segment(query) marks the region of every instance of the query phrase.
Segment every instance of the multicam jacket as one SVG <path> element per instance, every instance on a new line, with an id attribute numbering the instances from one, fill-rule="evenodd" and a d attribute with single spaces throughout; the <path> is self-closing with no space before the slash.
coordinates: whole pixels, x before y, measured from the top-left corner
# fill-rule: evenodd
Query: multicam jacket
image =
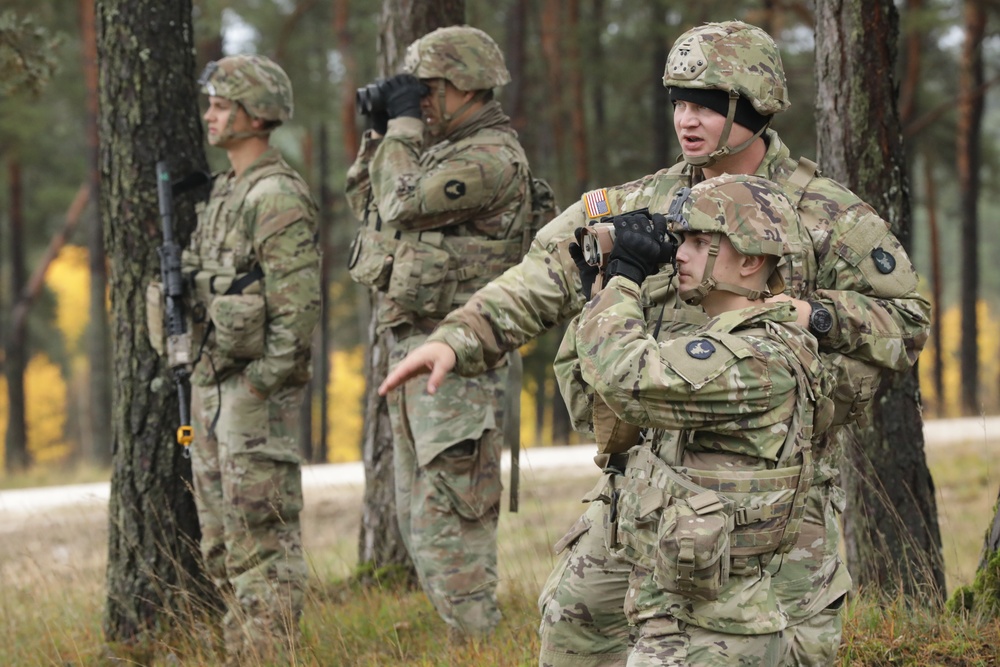
<path id="1" fill-rule="evenodd" d="M 767 471 L 762 481 L 797 463 L 789 443 L 802 442 L 811 449 L 815 400 L 828 387 L 814 338 L 794 323 L 795 315 L 789 303 L 764 304 L 726 313 L 685 334 L 661 336 L 659 341 L 648 334 L 647 317 L 640 305 L 637 284 L 617 277 L 586 306 L 576 327 L 567 332 L 581 352 L 580 369 L 583 378 L 625 421 L 660 431 L 646 443 L 653 448 L 652 457 L 634 451 L 625 479 L 616 484 L 623 494 L 617 504 L 618 534 L 626 546 L 623 557 L 645 570 L 656 572 L 663 537 L 670 535 L 669 525 L 656 526 L 661 508 L 666 513 L 675 500 L 665 500 L 657 507 L 648 488 L 661 489 L 669 495 L 685 494 L 662 475 L 669 466 L 690 480 L 694 471 L 718 471 L 720 492 L 727 488 L 726 474 L 743 481 L 751 471 Z M 756 569 L 731 577 L 716 600 L 703 600 L 670 590 L 642 589 L 649 600 L 632 601 L 638 615 L 632 622 L 666 612 L 695 625 L 727 633 L 750 634 L 776 632 L 784 628 L 787 620 L 767 572 Z M 768 522 L 760 520 L 728 536 L 734 557 L 749 545 L 761 545 Z M 639 515 L 627 498 L 638 489 Z M 781 534 L 770 537 L 774 545 Z"/>
<path id="2" fill-rule="evenodd" d="M 388 235 L 443 247 L 451 258 L 448 269 L 455 278 L 455 293 L 436 319 L 462 303 L 479 288 L 522 259 L 525 244 L 521 234 L 530 218 L 531 197 L 529 164 L 510 122 L 497 102 L 489 102 L 441 142 L 425 147 L 424 122 L 414 118 L 394 118 L 385 137 L 379 140 L 366 133 L 357 158 L 348 173 L 346 191 L 353 213 L 367 225 L 377 224 Z M 380 299 L 377 318 L 379 331 L 417 320 L 418 314 L 389 298 Z M 393 272 L 401 271 L 398 256 Z"/>
<path id="3" fill-rule="evenodd" d="M 194 385 L 212 385 L 241 370 L 253 388 L 267 396 L 280 386 L 305 384 L 310 375 L 311 338 L 320 314 L 319 251 L 316 242 L 316 208 L 304 180 L 285 162 L 276 149 L 270 147 L 238 178 L 233 170 L 216 175 L 209 203 L 199 205 L 197 227 L 182 258 L 184 273 L 192 276 L 195 287 L 195 311 L 218 320 L 217 324 L 232 324 L 238 338 L 244 319 L 259 319 L 263 332 L 261 348 L 236 355 L 219 350 L 218 342 L 223 332 L 214 324 L 192 376 Z M 237 299 L 223 295 L 231 283 L 259 265 L 263 278 L 248 285 Z M 197 350 L 205 332 L 205 324 L 195 330 L 194 342 Z M 261 306 L 254 307 L 255 294 Z"/>
<path id="4" fill-rule="evenodd" d="M 914 363 L 927 339 L 929 328 L 929 302 L 916 292 L 917 276 L 911 261 L 881 218 L 853 193 L 828 178 L 807 174 L 803 185 L 798 165 L 774 131 L 765 134 L 769 149 L 756 174 L 787 186 L 812 237 L 812 247 L 787 264 L 785 279 L 790 295 L 818 300 L 834 314 L 834 328 L 821 342 L 823 349 L 886 369 L 905 370 Z M 584 302 L 578 270 L 567 250 L 576 229 L 592 220 L 583 201 L 572 205 L 539 232 L 523 262 L 477 293 L 465 306 L 446 317 L 431 338 L 448 343 L 457 352 L 457 372 L 472 375 L 493 364 L 503 355 L 580 312 Z M 666 212 L 676 188 L 691 185 L 692 169 L 682 162 L 670 168 L 605 191 L 605 207 L 598 214 L 617 214 L 644 207 Z M 663 273 L 645 281 L 646 299 L 662 302 L 674 296 Z M 812 281 L 801 280 L 806 274 L 816 276 Z M 813 262 L 808 272 L 801 262 Z"/>

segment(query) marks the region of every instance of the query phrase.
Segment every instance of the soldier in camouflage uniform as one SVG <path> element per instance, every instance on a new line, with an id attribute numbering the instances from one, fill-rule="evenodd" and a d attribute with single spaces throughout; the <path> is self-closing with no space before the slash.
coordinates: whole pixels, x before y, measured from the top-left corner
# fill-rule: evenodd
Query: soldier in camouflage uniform
<path id="1" fill-rule="evenodd" d="M 305 182 L 268 143 L 271 131 L 292 116 L 292 88 L 286 73 L 267 57 L 239 54 L 208 64 L 199 82 L 210 103 L 205 115 L 210 145 L 226 150 L 232 169 L 215 175 L 209 202 L 199 205 L 198 225 L 182 258 L 184 273 L 194 278 L 194 312 L 202 318 L 193 338 L 201 351 L 192 374 L 193 477 L 202 535 L 201 547 L 209 573 L 227 603 L 223 627 L 229 665 L 247 664 L 277 656 L 297 637 L 307 578 L 299 517 L 303 502 L 297 437 L 305 386 L 310 376 L 310 345 L 321 307 L 315 206 Z"/>
<path id="2" fill-rule="evenodd" d="M 466 25 L 438 29 L 413 42 L 405 55 L 404 72 L 380 84 L 386 99 L 386 119 L 373 115 L 375 127 L 365 133 L 359 154 L 348 175 L 347 194 L 354 211 L 365 222 L 352 251 L 351 276 L 377 291 L 377 331 L 390 337 L 390 367 L 423 343 L 438 321 L 481 287 L 520 260 L 534 230 L 530 229 L 531 198 L 528 162 L 509 120 L 493 97 L 493 89 L 511 81 L 500 49 L 486 33 Z M 482 637 L 493 630 L 501 618 L 495 594 L 498 579 L 496 534 L 502 487 L 500 476 L 504 396 L 509 367 L 501 355 L 493 366 L 465 379 L 454 376 L 431 394 L 415 382 L 388 396 L 388 404 L 393 433 L 396 501 L 398 524 L 422 585 L 455 640 Z"/>
<path id="3" fill-rule="evenodd" d="M 812 427 L 823 430 L 832 416 L 831 382 L 821 363 L 815 338 L 797 324 L 791 302 L 764 303 L 785 286 L 777 265 L 805 236 L 791 203 L 776 185 L 758 176 L 723 175 L 680 190 L 670 208 L 669 227 L 684 239 L 676 250 L 677 292 L 685 302 L 701 306 L 711 320 L 692 331 L 668 332 L 658 325 L 659 309 L 644 309 L 640 288 L 648 275 L 657 273 L 662 253 L 651 222 L 643 215 L 625 214 L 610 218 L 618 231 L 605 275 L 611 281 L 587 306 L 567 335 L 567 345 L 588 351 L 579 357 L 577 374 L 615 414 L 629 423 L 650 429 L 643 445 L 631 448 L 623 477 L 610 487 L 617 511 L 612 551 L 633 567 L 624 612 L 637 632 L 627 665 L 780 665 L 786 620 L 768 563 L 795 546 L 812 477 Z"/>
<path id="4" fill-rule="evenodd" d="M 789 294 L 777 298 L 793 299 L 799 323 L 812 329 L 830 366 L 838 369 L 835 423 L 843 424 L 865 416 L 880 372 L 906 370 L 914 363 L 928 336 L 929 303 L 916 292 L 917 277 L 909 259 L 882 219 L 853 193 L 821 175 L 811 161 L 792 159 L 776 133 L 766 127 L 771 116 L 789 107 L 777 45 L 764 31 L 740 21 L 700 25 L 679 37 L 669 55 L 664 80 L 675 106 L 674 121 L 684 160 L 672 167 L 623 185 L 589 192 L 540 231 L 525 259 L 444 320 L 427 343 L 386 380 L 385 389 L 417 373 L 431 370 L 428 386 L 434 386 L 453 368 L 461 374 L 476 373 L 499 357 L 578 313 L 589 296 L 589 281 L 581 279 L 574 230 L 603 217 L 643 208 L 665 210 L 677 189 L 723 173 L 753 173 L 779 183 L 795 206 L 809 235 L 782 265 Z M 562 557 L 540 596 L 543 665 L 624 665 L 630 633 L 621 609 L 627 588 L 629 564 L 608 551 L 609 504 L 596 501 L 555 547 Z M 772 563 L 783 611 L 789 618 L 786 664 L 832 664 L 840 637 L 839 610 L 850 581 L 837 553 L 838 535 L 837 508 L 843 508 L 843 493 L 836 484 L 836 452 L 832 428 L 817 463 L 797 549 Z M 669 271 L 662 271 L 642 284 L 644 304 L 663 309 L 663 328 L 669 332 L 702 325 L 705 315 L 677 299 Z M 556 371 L 578 430 L 591 427 L 590 394 L 573 374 L 575 350 L 565 346 Z M 597 499 L 607 496 L 602 489 L 624 466 L 613 461 L 600 487 L 587 497 Z"/>

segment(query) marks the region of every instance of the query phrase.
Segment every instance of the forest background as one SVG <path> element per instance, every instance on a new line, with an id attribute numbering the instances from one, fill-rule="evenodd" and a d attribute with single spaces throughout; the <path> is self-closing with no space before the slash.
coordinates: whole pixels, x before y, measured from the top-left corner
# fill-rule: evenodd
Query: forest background
<path id="1" fill-rule="evenodd" d="M 35 91 L 0 90 L 0 325 L 4 379 L 0 379 L 0 427 L 7 437 L 25 437 L 29 464 L 44 466 L 107 461 L 107 417 L 100 410 L 100 377 L 108 378 L 106 306 L 100 299 L 107 278 L 96 210 L 88 192 L 94 176 L 93 34 L 86 17 L 93 14 L 93 0 L 70 2 L 6 0 L 0 21 L 30 17 L 53 67 L 48 83 Z M 679 151 L 673 136 L 670 107 L 660 82 L 668 48 L 681 32 L 700 22 L 738 18 L 766 27 L 781 47 L 794 111 L 777 117 L 773 125 L 795 154 L 815 157 L 813 20 L 808 3 L 708 1 L 682 7 L 660 0 L 499 0 L 466 3 L 467 22 L 492 34 L 504 50 L 515 81 L 498 95 L 516 125 L 536 175 L 550 181 L 563 207 L 588 189 L 628 181 L 673 163 Z M 900 99 L 914 212 L 909 251 L 922 277 L 920 291 L 935 303 L 935 328 L 919 367 L 925 417 L 1000 414 L 1000 271 L 993 259 L 1000 251 L 998 156 L 1000 120 L 994 88 L 1000 69 L 1000 43 L 995 27 L 999 4 L 909 0 L 901 2 Z M 295 92 L 295 116 L 273 139 L 310 184 L 322 208 L 327 284 L 324 332 L 316 338 L 317 366 L 302 437 L 304 453 L 314 462 L 358 460 L 364 395 L 364 356 L 369 318 L 367 294 L 346 275 L 346 255 L 358 224 L 344 204 L 343 183 L 365 121 L 354 113 L 354 90 L 375 78 L 380 1 L 195 0 L 195 48 L 198 66 L 228 54 L 254 52 L 273 56 L 289 73 Z M 554 330 L 524 349 L 525 381 L 522 399 L 522 441 L 528 446 L 574 442 L 550 370 L 561 332 Z M 977 68 L 975 94 L 984 102 L 975 145 L 960 142 L 959 74 Z M 971 156 L 978 181 L 971 200 L 976 236 L 968 235 L 969 188 L 959 180 Z M 24 432 L 8 428 L 12 407 L 24 406 Z M 981 6 L 982 30 L 970 29 L 969 4 Z M 226 166 L 223 152 L 208 150 L 213 169 Z M 23 368 L 23 392 L 7 379 Z M 920 77 L 908 76 L 919 58 Z M 970 34 L 979 49 L 968 50 Z"/>

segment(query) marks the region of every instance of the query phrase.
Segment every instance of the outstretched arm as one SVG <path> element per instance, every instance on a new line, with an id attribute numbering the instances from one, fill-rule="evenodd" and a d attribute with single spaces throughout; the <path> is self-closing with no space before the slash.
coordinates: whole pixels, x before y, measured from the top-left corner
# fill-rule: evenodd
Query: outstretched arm
<path id="1" fill-rule="evenodd" d="M 434 394 L 448 372 L 454 368 L 456 361 L 455 352 L 448 345 L 438 342 L 428 342 L 410 352 L 388 375 L 379 387 L 378 392 L 380 396 L 384 396 L 390 391 L 400 386 L 405 382 L 421 374 L 431 373 L 426 386 L 428 394 Z"/>

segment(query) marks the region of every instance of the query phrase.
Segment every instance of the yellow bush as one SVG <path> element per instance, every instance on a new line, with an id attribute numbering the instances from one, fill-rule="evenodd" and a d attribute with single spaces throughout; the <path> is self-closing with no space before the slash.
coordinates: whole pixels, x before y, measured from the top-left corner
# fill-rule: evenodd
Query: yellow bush
<path id="1" fill-rule="evenodd" d="M 328 462 L 360 461 L 360 448 L 363 426 L 363 417 L 362 410 L 365 388 L 364 365 L 364 346 L 357 346 L 348 350 L 336 350 L 331 353 L 331 370 L 328 391 Z"/>
<path id="2" fill-rule="evenodd" d="M 934 347 L 936 340 L 933 333 L 919 360 L 919 377 L 922 397 L 927 417 L 957 417 L 962 415 L 960 354 L 961 346 L 961 310 L 958 304 L 944 310 L 941 317 L 943 397 L 938 397 L 934 383 Z M 980 409 L 982 414 L 997 414 L 1000 410 L 1000 390 L 997 379 L 1000 375 L 1000 324 L 985 301 L 980 301 L 977 306 L 978 333 L 977 337 L 978 351 Z"/>
<path id="3" fill-rule="evenodd" d="M 78 351 L 79 341 L 87 325 L 89 316 L 89 287 L 90 277 L 88 263 L 88 252 L 86 248 L 78 246 L 65 246 L 50 266 L 46 274 L 46 285 L 54 293 L 56 300 L 56 325 L 63 334 L 67 350 L 72 354 Z"/>
<path id="4" fill-rule="evenodd" d="M 30 361 L 25 372 L 25 386 L 27 445 L 32 461 L 39 464 L 63 462 L 69 455 L 72 449 L 65 439 L 66 405 L 66 384 L 59 367 L 42 354 L 37 354 Z M 0 428 L 6 436 L 9 414 L 9 397 L 5 378 L 0 377 Z M 3 462 L 4 448 L 0 446 L 0 463 Z"/>

